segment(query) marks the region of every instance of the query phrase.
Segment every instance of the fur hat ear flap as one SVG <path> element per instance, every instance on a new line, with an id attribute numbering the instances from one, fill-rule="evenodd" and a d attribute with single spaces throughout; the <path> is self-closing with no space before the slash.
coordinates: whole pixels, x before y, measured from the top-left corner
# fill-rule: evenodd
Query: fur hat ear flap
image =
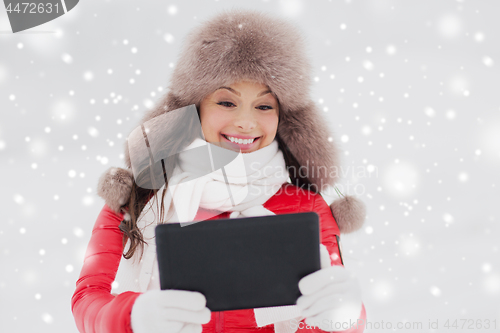
<path id="1" fill-rule="evenodd" d="M 334 201 L 330 206 L 332 213 L 341 233 L 344 234 L 350 233 L 360 229 L 364 223 L 366 214 L 366 209 L 365 205 L 362 201 L 355 197 L 350 195 L 343 195 L 342 197 Z"/>
<path id="2" fill-rule="evenodd" d="M 117 213 L 122 213 L 121 207 L 126 204 L 129 200 L 133 183 L 133 173 L 129 170 L 120 168 L 112 167 L 105 172 L 99 179 L 97 189 L 97 194 L 102 198 L 103 198 L 110 209 Z"/>

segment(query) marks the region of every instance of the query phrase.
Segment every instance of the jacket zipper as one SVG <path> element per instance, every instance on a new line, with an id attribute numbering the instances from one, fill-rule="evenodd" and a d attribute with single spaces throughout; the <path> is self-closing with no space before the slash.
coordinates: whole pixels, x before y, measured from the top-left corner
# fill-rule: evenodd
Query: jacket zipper
<path id="1" fill-rule="evenodd" d="M 224 315 L 222 311 L 218 311 L 220 312 L 216 312 L 216 316 L 215 317 L 216 321 L 215 325 L 216 331 L 216 333 L 222 333 L 223 331 L 223 319 Z"/>

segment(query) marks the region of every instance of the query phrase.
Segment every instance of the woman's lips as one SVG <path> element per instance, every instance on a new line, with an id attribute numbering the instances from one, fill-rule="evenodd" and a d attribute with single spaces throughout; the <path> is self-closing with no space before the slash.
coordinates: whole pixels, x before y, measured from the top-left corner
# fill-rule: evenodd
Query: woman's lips
<path id="1" fill-rule="evenodd" d="M 243 150 L 247 150 L 253 148 L 256 144 L 260 137 L 255 138 L 255 140 L 251 143 L 245 144 L 241 144 L 234 142 L 233 142 L 228 139 L 227 139 L 225 135 L 221 134 L 221 135 L 226 143 L 227 142 L 232 146 L 239 149 Z"/>

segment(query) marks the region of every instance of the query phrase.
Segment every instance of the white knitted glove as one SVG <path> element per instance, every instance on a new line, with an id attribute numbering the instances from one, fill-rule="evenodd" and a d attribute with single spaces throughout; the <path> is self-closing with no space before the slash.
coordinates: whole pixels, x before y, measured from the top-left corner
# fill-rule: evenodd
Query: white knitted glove
<path id="1" fill-rule="evenodd" d="M 131 325 L 134 333 L 202 333 L 202 324 L 208 323 L 211 318 L 211 311 L 206 307 L 206 299 L 204 295 L 198 292 L 179 290 L 149 290 L 136 299 L 132 308 L 131 315 Z"/>
<path id="2" fill-rule="evenodd" d="M 297 305 L 300 308 L 306 324 L 316 326 L 326 331 L 331 331 L 338 330 L 338 327 L 344 327 L 341 330 L 349 328 L 351 324 L 356 322 L 361 312 L 362 304 L 360 289 L 356 278 L 342 266 L 335 265 L 331 266 L 328 251 L 325 246 L 321 244 L 320 252 L 321 258 L 321 269 L 302 278 L 299 282 L 299 289 L 303 295 L 298 298 Z"/>

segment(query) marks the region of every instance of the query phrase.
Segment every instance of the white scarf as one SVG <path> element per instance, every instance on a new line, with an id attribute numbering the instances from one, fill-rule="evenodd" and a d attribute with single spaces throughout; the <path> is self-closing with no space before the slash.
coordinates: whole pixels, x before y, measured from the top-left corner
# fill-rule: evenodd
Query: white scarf
<path id="1" fill-rule="evenodd" d="M 193 159 L 193 155 L 179 153 L 179 163 L 174 169 L 172 176 L 169 180 L 167 192 L 164 199 L 164 208 L 167 213 L 165 223 L 189 222 L 194 220 L 199 207 L 209 209 L 214 216 L 226 211 L 232 211 L 230 218 L 241 216 L 255 216 L 274 215 L 274 213 L 263 207 L 264 203 L 277 192 L 289 177 L 283 155 L 275 139 L 271 144 L 254 152 L 243 154 L 238 154 L 236 158 L 224 167 L 227 178 L 227 184 L 221 169 L 200 177 L 192 179 L 198 172 L 199 161 Z M 161 195 L 152 198 L 139 217 L 137 225 L 142 232 L 145 241 L 143 257 L 139 262 L 140 251 L 136 251 L 131 259 L 127 260 L 122 256 L 114 282 L 112 292 L 117 294 L 127 291 L 144 292 L 149 289 L 160 289 L 159 282 L 156 257 L 156 248 L 154 236 L 154 229 L 159 222 L 159 210 Z M 274 323 L 276 333 L 293 333 L 291 320 L 300 318 L 300 310 L 294 305 L 254 309 L 256 322 L 259 327 Z M 193 141 L 185 150 L 208 144 L 199 137 Z M 126 250 L 131 245 L 127 240 Z"/>

